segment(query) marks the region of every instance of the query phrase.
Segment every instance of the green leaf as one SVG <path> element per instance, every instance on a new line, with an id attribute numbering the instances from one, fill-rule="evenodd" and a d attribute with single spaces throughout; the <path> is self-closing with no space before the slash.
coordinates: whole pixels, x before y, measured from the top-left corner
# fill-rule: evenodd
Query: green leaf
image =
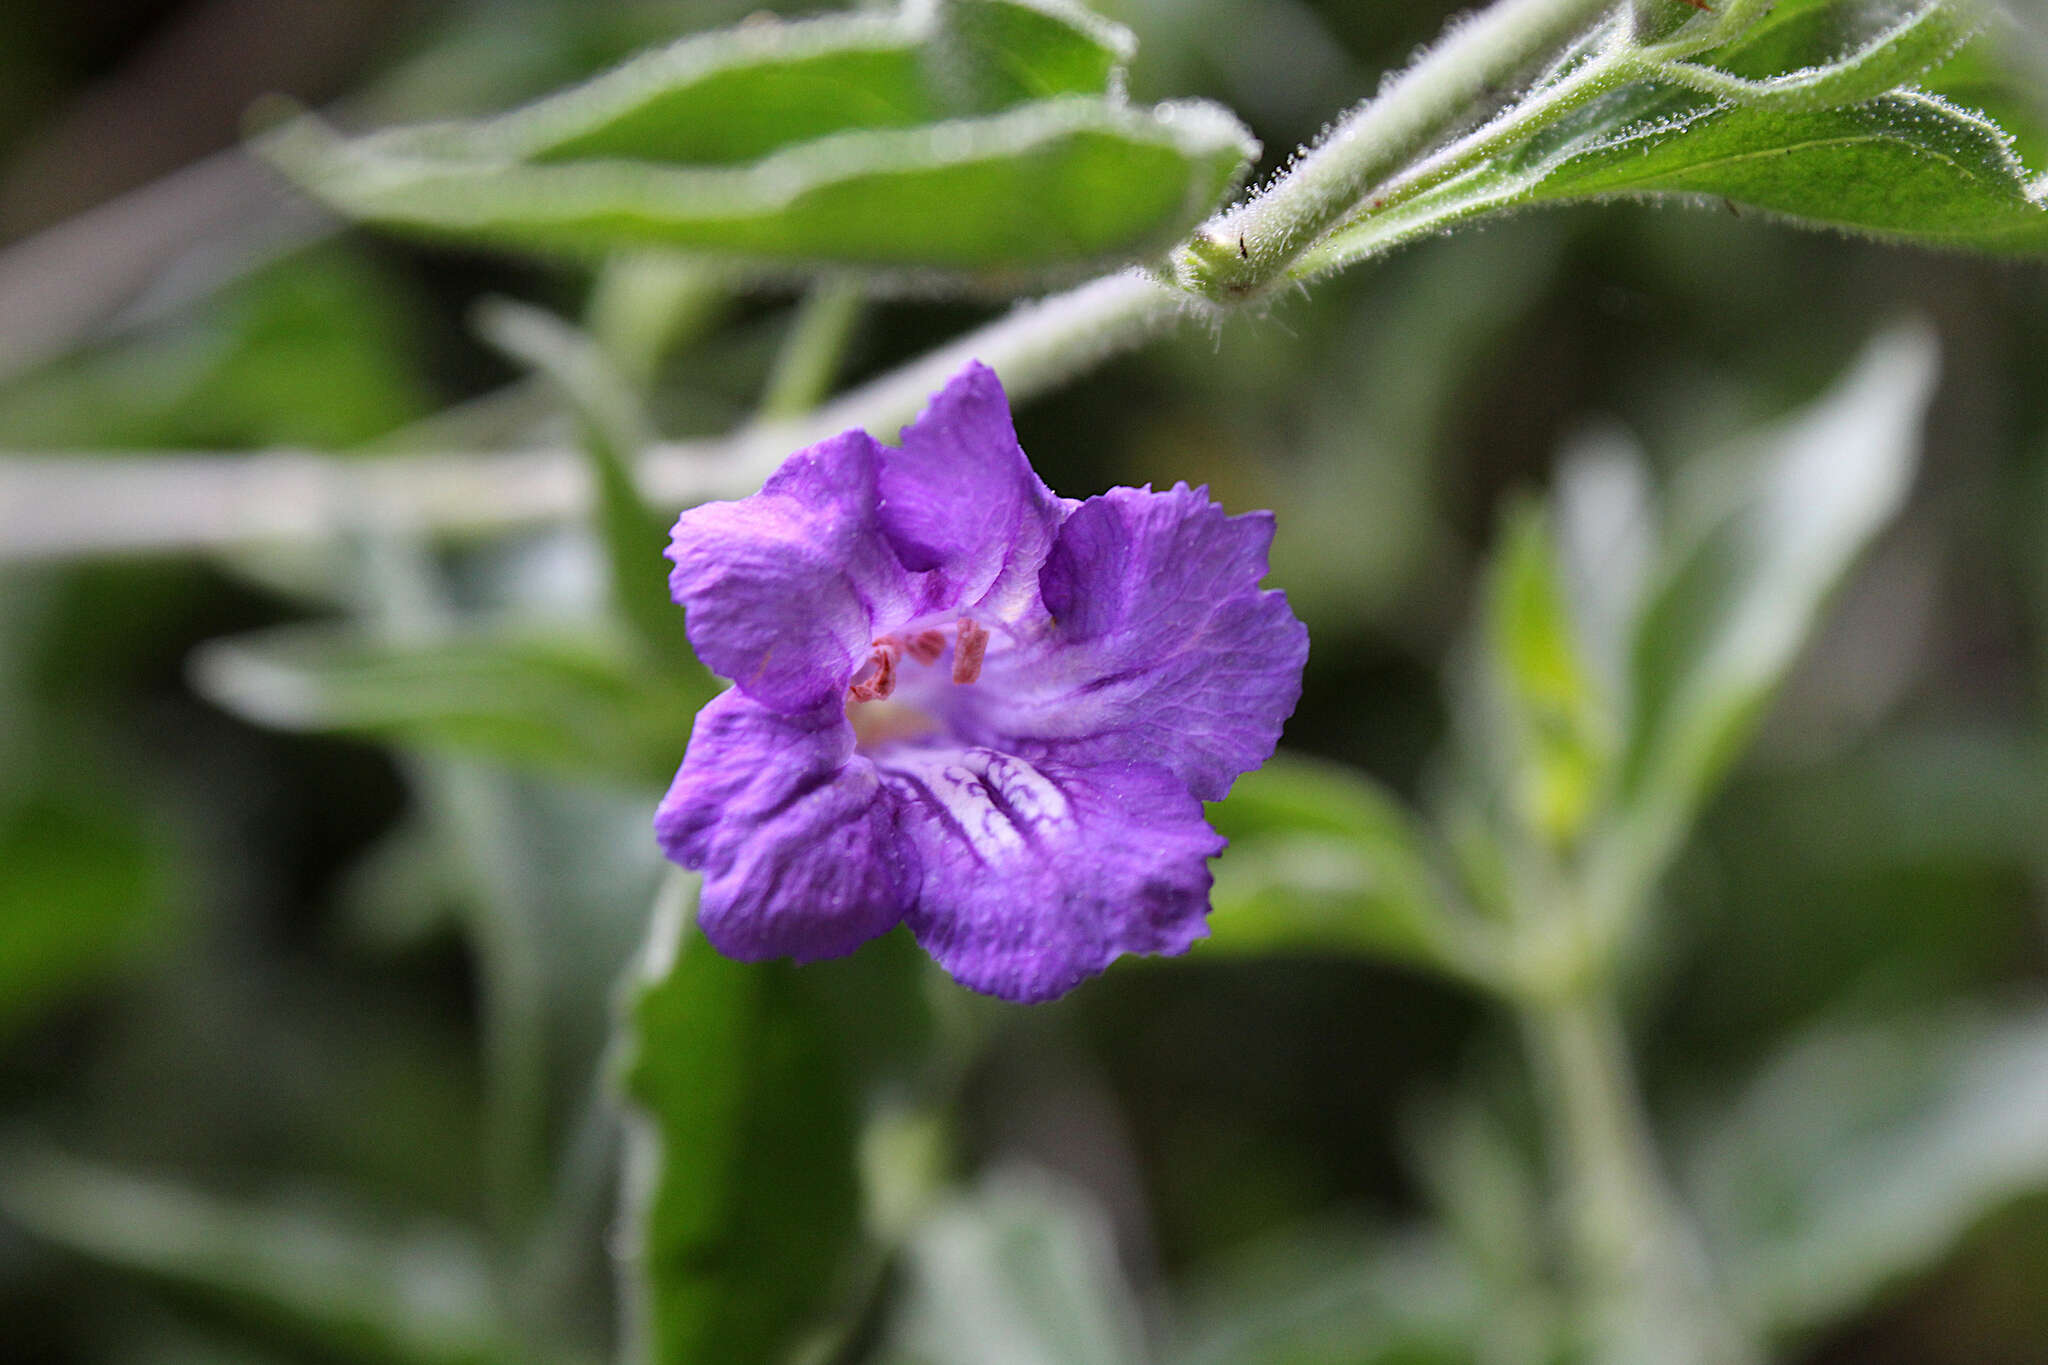
<path id="1" fill-rule="evenodd" d="M 913 1235 L 906 1250 L 909 1287 L 891 1334 L 893 1348 L 883 1357 L 894 1365 L 1131 1365 L 1144 1359 L 1138 1308 L 1120 1270 L 1107 1218 L 1086 1196 L 1037 1173 L 1017 1171 L 993 1177 L 977 1193 L 939 1210 Z"/>
<path id="2" fill-rule="evenodd" d="M 1616 805 L 1639 867 L 1660 862 L 1749 738 L 1767 702 L 1817 626 L 1831 592 L 1869 541 L 1890 521 L 1905 497 L 1917 463 L 1920 426 L 1934 387 L 1938 356 L 1931 336 L 1900 330 L 1875 341 L 1854 370 L 1808 410 L 1756 440 L 1748 457 L 1693 462 L 1674 493 L 1670 547 L 1649 588 L 1631 649 L 1632 698 Z"/>
<path id="3" fill-rule="evenodd" d="M 1575 140 L 1540 170 L 1524 203 L 1654 191 L 1715 195 L 1811 222 L 1940 245 L 2030 251 L 2048 247 L 2048 207 L 2041 202 L 2041 186 L 2013 154 L 2010 137 L 1987 118 L 1922 91 L 1904 91 L 1850 107 L 1813 110 L 1785 109 L 1762 104 L 1730 105 L 1659 86 L 1637 104 L 1602 108 L 1603 126 L 1597 130 L 1565 129 Z"/>
<path id="4" fill-rule="evenodd" d="M 379 641 L 347 626 L 295 625 L 207 643 L 192 655 L 190 670 L 195 687 L 216 703 L 252 722 L 280 729 L 346 734 L 523 765 L 596 774 L 649 783 L 666 781 L 684 750 L 693 713 L 714 691 L 707 674 L 654 670 L 611 635 L 533 630 L 480 630 L 419 642 Z"/>
<path id="5" fill-rule="evenodd" d="M 1565 848 L 1576 842 L 1604 793 L 1613 746 L 1611 703 L 1601 695 L 1586 659 L 1547 524 L 1539 510 L 1526 507 L 1512 517 L 1489 576 L 1484 636 L 1489 673 L 1502 715 L 1507 783 L 1520 824 L 1548 845 Z"/>
<path id="6" fill-rule="evenodd" d="M 362 253 L 330 245 L 294 254 L 285 262 L 258 271 L 207 302 L 0 384 L 0 422 L 9 449 L 252 448 L 276 444 L 342 449 L 377 437 L 433 410 L 415 309 L 390 276 L 359 258 Z"/>
<path id="7" fill-rule="evenodd" d="M 370 1229 L 337 1215 L 326 1202 L 308 1199 L 259 1205 L 229 1202 L 186 1187 L 146 1178 L 43 1150 L 16 1148 L 0 1159 L 0 1211 L 42 1239 L 105 1265 L 194 1291 L 307 1342 L 352 1358 L 436 1365 L 476 1365 L 522 1357 L 502 1332 L 483 1250 L 470 1233 L 452 1226 L 423 1223 L 399 1230 Z"/>
<path id="8" fill-rule="evenodd" d="M 2000 250 L 2048 248 L 2048 214 L 2040 184 L 2015 155 L 2010 134 L 1983 115 L 1911 85 L 1952 58 L 1977 26 L 1975 7 L 1938 0 L 1905 13 L 1845 0 L 1779 5 L 1740 40 L 1694 60 L 1662 64 L 1653 77 L 1595 101 L 1537 135 L 1502 168 L 1536 171 L 1526 202 L 1652 191 L 1715 195 L 1809 221 L 1932 243 Z"/>
<path id="9" fill-rule="evenodd" d="M 826 1025 L 788 964 L 741 964 L 718 955 L 696 931 L 680 899 L 663 907 L 652 929 L 644 979 L 629 1004 L 624 1089 L 643 1111 L 629 1151 L 627 1261 L 632 1299 L 630 1328 L 648 1365 L 779 1359 L 832 1299 L 858 1216 L 852 1107 Z"/>
<path id="10" fill-rule="evenodd" d="M 1785 1049 L 1697 1145 L 1689 1169 L 1694 1201 L 1734 1294 L 1757 1322 L 1791 1335 L 1854 1314 L 1889 1284 L 1932 1266 L 1976 1223 L 2010 1201 L 2048 1188 L 2048 1010 L 2037 1006 L 1993 1014 L 1967 1012 L 1816 1029 Z"/>
<path id="11" fill-rule="evenodd" d="M 1135 46 L 1127 30 L 1059 0 L 931 0 L 891 14 L 839 15 L 789 22 L 771 18 L 696 36 L 640 54 L 583 83 L 492 118 L 427 124 L 390 130 L 363 140 L 385 156 L 456 160 L 554 162 L 601 158 L 688 165 L 738 165 L 798 143 L 849 131 L 908 128 L 1066 94 L 1101 95 L 1111 92 Z"/>
<path id="12" fill-rule="evenodd" d="M 740 164 L 796 142 L 854 129 L 905 128 L 942 116 L 924 81 L 917 36 L 900 23 L 879 16 L 846 16 L 801 23 L 768 23 L 699 36 L 638 56 L 591 80 L 490 120 L 424 127 L 385 135 L 393 149 L 439 156 L 548 162 L 603 158 L 710 165 Z"/>
<path id="13" fill-rule="evenodd" d="M 2048 93 L 2043 90 L 2043 65 L 2034 30 L 2012 15 L 1993 10 L 1986 30 L 1923 81 L 1925 89 L 1963 107 L 1982 111 L 2013 137 L 2016 155 L 2029 167 L 2048 170 Z"/>
<path id="14" fill-rule="evenodd" d="M 1486 1357 L 1487 1341 L 1541 1341 L 1556 1334 L 1533 1307 L 1486 1283 L 1449 1240 L 1434 1233 L 1374 1234 L 1346 1228 L 1294 1232 L 1235 1258 L 1232 1264 L 1204 1277 L 1186 1297 L 1181 1325 L 1166 1359 L 1184 1365 L 1466 1365 Z"/>
<path id="15" fill-rule="evenodd" d="M 1848 0 L 1781 4 L 1738 41 L 1679 61 L 1660 58 L 1663 48 L 1583 50 L 1502 117 L 1430 162 L 1406 186 L 1398 179 L 1303 259 L 1293 273 L 1312 277 L 1470 217 L 1524 206 L 1653 194 L 1674 194 L 1747 204 L 1800 221 L 1933 245 L 2007 252 L 2048 250 L 2048 178 L 2023 158 L 2013 133 L 2023 133 L 2029 156 L 2048 152 L 2039 102 L 2024 79 L 2002 73 L 1983 35 L 1958 49 L 1975 25 L 1973 11 L 1946 0 L 1916 6 L 1905 14 Z M 1981 102 L 2016 120 L 2009 129 L 1961 100 Z"/>
<path id="16" fill-rule="evenodd" d="M 547 164 L 391 155 L 368 142 L 348 143 L 306 118 L 272 136 L 269 152 L 335 208 L 368 221 L 469 241 L 586 254 L 640 246 L 665 246 L 712 254 L 746 266 L 801 269 L 864 268 L 909 275 L 936 270 L 998 286 L 1048 272 L 1071 274 L 1127 261 L 1172 242 L 1234 185 L 1254 148 L 1239 124 L 1217 106 L 1183 102 L 1141 112 L 1107 99 L 1073 96 L 939 127 L 844 133 L 787 148 L 741 168 L 679 167 L 610 158 Z"/>
<path id="17" fill-rule="evenodd" d="M 1431 864 L 1427 840 L 1397 799 L 1359 773 L 1334 764 L 1283 754 L 1238 779 L 1226 801 L 1209 807 L 1210 820 L 1231 842 L 1214 864 L 1212 936 L 1200 951 L 1233 953 L 1306 952 L 1366 953 L 1411 962 L 1445 964 L 1455 950 L 1455 929 Z"/>
<path id="18" fill-rule="evenodd" d="M 959 108 L 986 113 L 1015 104 L 1067 94 L 1103 94 L 1122 81 L 1123 70 L 1135 53 L 1135 39 L 1129 30 L 1103 19 L 1072 0 L 939 0 L 934 6 L 937 27 L 929 48 L 935 83 Z"/>
<path id="19" fill-rule="evenodd" d="M 42 1007 L 116 969 L 161 921 L 167 889 L 161 852 L 123 809 L 100 810 L 48 797 L 34 797 L 11 809 L 0 805 L 0 1038 Z"/>
<path id="20" fill-rule="evenodd" d="M 670 247 L 755 269 L 810 271 L 855 268 L 929 279 L 933 272 L 1006 288 L 1048 274 L 1071 275 L 1130 261 L 1173 242 L 1234 186 L 1257 148 L 1241 125 L 1219 106 L 1193 102 L 1137 109 L 1121 97 L 1121 70 L 1132 49 L 1128 33 L 1063 0 L 933 0 L 894 14 L 746 25 L 652 51 L 590 81 L 492 119 L 415 126 L 344 140 L 308 116 L 271 133 L 261 147 L 336 209 L 370 222 L 467 241 L 586 255 L 633 247 Z"/>
<path id="21" fill-rule="evenodd" d="M 1652 565 L 1659 524 L 1645 456 L 1633 437 L 1616 426 L 1584 433 L 1568 442 L 1559 459 L 1549 508 L 1572 614 L 1595 685 L 1613 699 L 1625 694 L 1628 639 Z"/>
<path id="22" fill-rule="evenodd" d="M 1943 0 L 1908 0 L 1904 3 L 1874 4 L 1867 0 L 1749 0 L 1747 22 L 1736 24 L 1733 38 L 1705 52 L 1702 59 L 1737 75 L 1757 79 L 1849 62 L 1890 35 L 1934 22 L 1964 36 L 1978 25 L 1986 7 Z"/>
<path id="23" fill-rule="evenodd" d="M 1783 41 L 1796 27 L 1790 20 L 1827 13 L 1818 7 L 1789 6 L 1729 50 L 1706 62 L 1673 61 L 1660 64 L 1661 75 L 1681 86 L 1740 104 L 1760 104 L 1782 109 L 1820 109 L 1841 107 L 1880 97 L 1905 86 L 1954 55 L 1977 26 L 1962 6 L 1941 0 L 1914 11 L 1838 58 L 1819 57 L 1807 66 L 1800 61 L 1823 51 L 1842 51 L 1838 43 L 1825 47 L 1814 41 Z"/>

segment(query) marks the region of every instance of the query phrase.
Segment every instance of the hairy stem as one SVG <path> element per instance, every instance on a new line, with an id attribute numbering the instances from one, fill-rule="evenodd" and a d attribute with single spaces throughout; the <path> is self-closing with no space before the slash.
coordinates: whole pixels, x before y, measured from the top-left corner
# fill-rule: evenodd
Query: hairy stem
<path id="1" fill-rule="evenodd" d="M 1502 0 L 1452 31 L 1420 61 L 1389 81 L 1378 96 L 1359 107 L 1258 197 L 1211 222 L 1183 252 L 1178 273 L 1218 302 L 1246 298 L 1284 276 L 1295 260 L 1329 229 L 1351 215 L 1373 186 L 1515 73 L 1532 64 L 1610 7 L 1610 0 Z"/>
<path id="2" fill-rule="evenodd" d="M 1610 1001 L 1589 992 L 1528 1009 L 1524 1022 L 1528 1047 L 1548 1105 L 1546 1114 L 1576 1276 L 1589 1285 L 1613 1285 L 1664 1219 L 1661 1185 L 1624 1041 Z"/>
<path id="3" fill-rule="evenodd" d="M 1526 1042 L 1541 1095 L 1555 1168 L 1571 1288 L 1597 1361 L 1655 1360 L 1675 1365 L 1757 1365 L 1758 1353 L 1720 1299 L 1710 1267 L 1684 1214 L 1663 1181 L 1611 990 L 1595 983 L 1558 998 L 1527 1003 L 1522 1011 Z"/>
<path id="4" fill-rule="evenodd" d="M 586 514 L 592 496 L 583 457 L 572 449 L 544 449 L 495 454 L 418 454 L 368 461 L 305 451 L 270 451 L 253 455 L 0 455 L 0 562 L 62 559 L 112 553 L 222 550 L 254 545 L 333 540 L 366 523 L 423 532 L 485 534 Z M 644 497 L 658 508 L 750 492 L 792 450 L 854 425 L 890 438 L 967 358 L 980 358 L 998 371 L 1015 400 L 1047 390 L 1162 331 L 1184 313 L 1187 296 L 1138 272 L 1126 272 L 1026 305 L 796 420 L 758 422 L 716 441 L 662 443 L 650 451 L 637 472 Z"/>
<path id="5" fill-rule="evenodd" d="M 777 356 L 758 412 L 763 420 L 796 419 L 813 410 L 829 394 L 860 312 L 864 291 L 856 281 L 845 279 L 824 281 L 814 286 L 799 304 L 789 332 Z"/>
<path id="6" fill-rule="evenodd" d="M 1382 185 L 1360 217 L 1397 208 L 1458 177 L 1523 141 L 1533 132 L 1626 82 L 1641 71 L 1626 34 L 1618 34 L 1600 54 L 1533 97 L 1520 102 L 1509 112 L 1406 169 Z"/>
<path id="7" fill-rule="evenodd" d="M 1211 221 L 1170 264 L 1196 294 L 1136 270 L 1108 276 L 1028 305 L 799 418 L 789 413 L 823 390 L 809 343 L 794 347 L 763 418 L 718 441 L 659 444 L 641 462 L 637 476 L 648 503 L 663 508 L 751 491 L 789 451 L 848 427 L 863 426 L 888 439 L 967 358 L 980 359 L 1000 372 L 1013 399 L 1026 399 L 1149 339 L 1195 307 L 1201 295 L 1234 302 L 1300 270 L 1302 254 L 1329 228 L 1356 214 L 1361 196 L 1505 79 L 1537 60 L 1606 8 L 1608 0 L 1502 0 L 1451 33 L 1251 203 Z M 292 450 L 245 456 L 0 456 L 0 562 L 118 553 L 208 550 L 333 539 L 355 524 L 391 525 L 419 533 L 490 533 L 582 515 L 590 504 L 589 480 L 576 451 L 547 449 L 503 454 L 413 454 L 401 461 L 357 461 Z M 836 349 L 829 333 L 845 325 L 845 301 L 820 293 L 794 340 L 816 331 L 818 356 Z M 640 367 L 660 341 L 641 338 L 629 358 Z M 670 293 L 693 299 L 691 279 L 679 277 Z"/>

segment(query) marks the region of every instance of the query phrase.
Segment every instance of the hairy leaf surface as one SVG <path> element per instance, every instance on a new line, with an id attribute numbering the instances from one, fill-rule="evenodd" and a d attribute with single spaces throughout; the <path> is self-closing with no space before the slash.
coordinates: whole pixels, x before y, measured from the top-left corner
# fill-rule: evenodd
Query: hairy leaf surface
<path id="1" fill-rule="evenodd" d="M 1257 145 L 1222 107 L 1195 101 L 1141 108 L 1123 100 L 1121 71 L 1133 48 L 1129 33 L 1061 0 L 937 0 L 896 13 L 744 25 L 649 52 L 587 82 L 493 118 L 401 128 L 349 140 L 305 116 L 271 134 L 262 145 L 271 158 L 341 213 L 387 227 L 514 249 L 592 256 L 630 246 L 679 248 L 748 269 L 782 273 L 854 269 L 1003 288 L 1120 265 L 1171 243 L 1235 186 Z"/>

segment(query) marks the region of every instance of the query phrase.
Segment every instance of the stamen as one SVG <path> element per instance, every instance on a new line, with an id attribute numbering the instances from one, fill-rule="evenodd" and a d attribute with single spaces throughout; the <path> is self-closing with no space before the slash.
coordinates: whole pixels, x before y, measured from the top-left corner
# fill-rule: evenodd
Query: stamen
<path id="1" fill-rule="evenodd" d="M 888 698 L 894 690 L 898 647 L 892 639 L 878 640 L 868 662 L 873 671 L 869 673 L 866 669 L 848 689 L 849 700 L 856 702 L 870 702 Z"/>
<path id="2" fill-rule="evenodd" d="M 848 688 L 848 702 L 872 702 L 888 698 L 896 688 L 898 660 L 906 654 L 921 665 L 935 662 L 945 651 L 946 635 L 942 629 L 924 629 L 906 639 L 892 634 L 874 639 L 871 655 Z M 980 677 L 990 633 L 972 618 L 963 616 L 955 622 L 952 679 L 956 684 L 971 684 Z"/>
<path id="3" fill-rule="evenodd" d="M 952 678 L 954 684 L 972 684 L 980 675 L 990 633 L 971 618 L 962 616 L 956 623 L 956 639 Z"/>

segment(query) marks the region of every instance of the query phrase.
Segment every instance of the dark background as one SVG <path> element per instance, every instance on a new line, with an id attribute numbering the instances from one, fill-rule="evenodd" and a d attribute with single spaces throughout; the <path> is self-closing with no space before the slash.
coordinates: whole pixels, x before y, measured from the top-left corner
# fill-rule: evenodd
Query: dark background
<path id="1" fill-rule="evenodd" d="M 1727 1094 L 1785 1039 L 1820 1019 L 2038 992 L 2044 972 L 2043 621 L 2048 602 L 2048 273 L 1799 231 L 1736 212 L 1622 205 L 1530 216 L 1407 253 L 1208 334 L 1194 328 L 1020 409 L 1019 433 L 1051 487 L 1078 497 L 1115 483 L 1207 479 L 1227 505 L 1280 511 L 1275 568 L 1316 640 L 1291 746 L 1356 763 L 1407 794 L 1428 790 L 1446 721 L 1441 689 L 1504 505 L 1543 486 L 1562 443 L 1599 422 L 1622 423 L 1667 467 L 1818 391 L 1885 320 L 1919 314 L 1940 329 L 1948 367 L 1911 508 L 1864 566 L 1668 887 L 1658 954 L 1635 990 L 1636 1034 L 1655 1118 L 1672 1129 Z M 22 847 L 77 848 L 94 886 L 0 907 L 0 933 L 33 940 L 40 918 L 100 916 L 89 945 L 57 946 L 0 1007 L 0 1130 L 241 1195 L 309 1182 L 394 1211 L 477 1215 L 473 979 L 458 934 L 379 925 L 362 861 L 412 810 L 408 768 L 370 745 L 260 732 L 196 698 L 183 671 L 193 645 L 307 610 L 236 567 L 166 557 L 0 573 L 0 779 Z M 1140 1285 L 1180 1284 L 1257 1238 L 1321 1219 L 1402 1220 L 1425 1209 L 1408 1146 L 1414 1107 L 1478 1077 L 1527 1120 L 1510 1029 L 1475 1001 L 1433 981 L 1368 964 L 1204 962 L 1122 969 L 1060 1005 L 1008 1020 L 966 1095 L 969 1158 L 1024 1152 L 1089 1184 L 1112 1210 Z M 277 90 L 314 104 L 376 90 L 380 110 L 489 107 L 569 78 L 653 39 L 742 16 L 741 4 L 17 0 L 0 26 L 0 242 L 20 242 L 233 144 L 250 102 Z M 0 383 L 0 448 L 352 448 L 513 377 L 467 330 L 470 304 L 493 291 L 572 309 L 585 283 L 572 274 L 347 232 L 154 317 L 118 319 L 82 348 Z M 1104 8 L 1140 33 L 1133 93 L 1221 98 L 1259 132 L 1270 166 L 1440 28 L 1447 5 L 1137 0 Z M 1790 1353 L 1801 1362 L 2033 1362 L 2048 1358 L 2048 1198 L 2036 1195 L 1983 1222 L 1924 1275 L 1891 1287 L 1855 1321 Z M 180 1359 L 164 1342 L 240 1341 L 252 1360 L 315 1358 L 199 1296 L 49 1251 L 0 1223 L 0 1354 L 23 1361 Z M 744 413 L 767 362 L 785 297 L 744 300 L 669 419 L 676 434 L 719 429 Z M 992 314 L 986 307 L 898 299 L 869 312 L 846 370 L 856 380 Z M 589 960 L 559 993 L 565 1057 L 591 1053 L 638 904 L 582 939 Z M 455 32 L 486 36 L 439 67 L 407 65 Z"/>

